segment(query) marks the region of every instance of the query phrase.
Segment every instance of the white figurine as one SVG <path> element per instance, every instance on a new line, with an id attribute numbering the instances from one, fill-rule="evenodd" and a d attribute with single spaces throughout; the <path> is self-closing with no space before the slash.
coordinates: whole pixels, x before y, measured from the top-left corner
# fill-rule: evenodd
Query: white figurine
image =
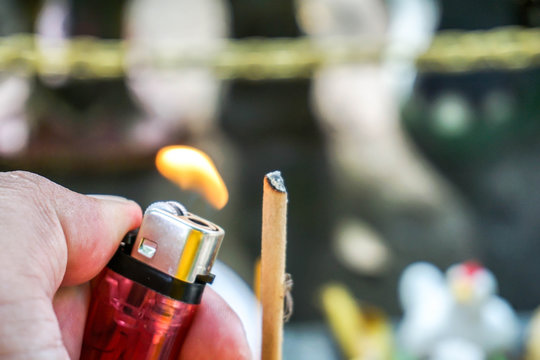
<path id="1" fill-rule="evenodd" d="M 415 263 L 406 268 L 400 280 L 399 295 L 404 311 L 404 317 L 398 332 L 398 340 L 404 351 L 414 356 L 436 360 L 447 359 L 460 352 L 469 354 L 467 358 L 474 359 L 482 359 L 494 353 L 511 351 L 516 344 L 518 333 L 517 317 L 514 311 L 506 301 L 496 295 L 497 283 L 493 274 L 485 268 L 474 262 L 467 262 L 449 267 L 445 279 L 440 271 L 433 265 L 426 263 Z"/>

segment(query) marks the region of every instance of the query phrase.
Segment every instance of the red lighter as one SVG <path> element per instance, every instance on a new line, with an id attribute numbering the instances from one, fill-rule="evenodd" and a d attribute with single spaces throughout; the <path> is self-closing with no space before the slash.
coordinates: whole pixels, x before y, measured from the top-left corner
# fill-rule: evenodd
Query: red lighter
<path id="1" fill-rule="evenodd" d="M 223 229 L 189 212 L 178 202 L 156 202 L 146 209 L 140 229 L 128 234 L 104 271 L 100 274 L 93 291 L 83 342 L 81 356 L 82 360 L 97 359 L 105 360 L 122 359 L 138 360 L 146 359 L 177 359 L 184 339 L 191 324 L 206 283 L 211 283 L 214 277 L 210 272 L 224 235 Z"/>

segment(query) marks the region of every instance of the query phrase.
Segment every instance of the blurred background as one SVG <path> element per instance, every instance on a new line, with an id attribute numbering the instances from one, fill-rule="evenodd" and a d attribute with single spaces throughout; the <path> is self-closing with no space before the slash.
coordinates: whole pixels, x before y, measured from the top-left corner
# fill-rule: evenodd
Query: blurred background
<path id="1" fill-rule="evenodd" d="M 80 193 L 118 194 L 135 200 L 144 208 L 155 200 L 174 199 L 183 202 L 188 209 L 221 225 L 228 232 L 219 257 L 251 285 L 254 265 L 260 250 L 262 179 L 267 172 L 281 169 L 289 194 L 287 271 L 294 277 L 295 315 L 286 326 L 285 359 L 348 359 L 334 327 L 329 325 L 322 290 L 326 284 L 337 282 L 362 304 L 372 304 L 398 324 L 402 311 L 398 294 L 399 277 L 407 265 L 426 260 L 441 269 L 475 258 L 497 277 L 499 294 L 522 316 L 521 327 L 527 328 L 530 315 L 540 303 L 539 267 L 540 161 L 540 3 L 536 0 L 197 0 L 123 0 L 0 0 L 0 170 L 22 169 L 38 173 Z M 204 151 L 214 160 L 230 191 L 230 201 L 222 211 L 213 210 L 199 195 L 179 188 L 158 174 L 153 160 L 159 148 L 173 144 L 189 144 Z M 526 334 L 508 355 L 519 359 L 525 351 Z"/>

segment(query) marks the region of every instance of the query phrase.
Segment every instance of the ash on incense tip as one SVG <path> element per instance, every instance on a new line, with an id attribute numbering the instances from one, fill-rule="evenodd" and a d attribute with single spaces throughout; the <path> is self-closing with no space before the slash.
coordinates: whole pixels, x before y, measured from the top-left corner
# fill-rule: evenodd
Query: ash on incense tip
<path id="1" fill-rule="evenodd" d="M 265 176 L 268 180 L 270 186 L 275 190 L 284 193 L 288 192 L 287 191 L 280 171 L 274 171 L 269 173 Z"/>

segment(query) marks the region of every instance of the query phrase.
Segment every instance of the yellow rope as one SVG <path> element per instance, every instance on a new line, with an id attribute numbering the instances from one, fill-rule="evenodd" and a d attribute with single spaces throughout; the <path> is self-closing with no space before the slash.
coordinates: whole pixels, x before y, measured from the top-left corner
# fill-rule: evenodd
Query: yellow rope
<path id="1" fill-rule="evenodd" d="M 223 79 L 241 78 L 254 80 L 275 79 L 308 78 L 321 66 L 339 64 L 377 62 L 389 57 L 398 60 L 414 61 L 420 72 L 456 73 L 489 70 L 513 70 L 540 66 L 540 28 L 503 27 L 485 31 L 444 31 L 437 34 L 428 50 L 413 60 L 408 54 L 386 54 L 384 44 L 367 44 L 357 39 L 337 39 L 325 45 L 317 43 L 306 37 L 296 38 L 258 38 L 239 40 L 227 40 L 218 52 L 200 48 L 167 47 L 137 55 L 127 55 L 128 43 L 122 40 L 106 40 L 87 37 L 76 37 L 67 41 L 65 46 L 37 47 L 38 37 L 31 34 L 19 34 L 0 38 L 0 71 L 16 72 L 27 75 L 37 74 L 45 76 L 68 76 L 79 79 L 94 79 L 123 77 L 128 61 L 161 69 L 170 69 L 192 67 L 206 67 L 212 69 L 217 77 Z"/>

